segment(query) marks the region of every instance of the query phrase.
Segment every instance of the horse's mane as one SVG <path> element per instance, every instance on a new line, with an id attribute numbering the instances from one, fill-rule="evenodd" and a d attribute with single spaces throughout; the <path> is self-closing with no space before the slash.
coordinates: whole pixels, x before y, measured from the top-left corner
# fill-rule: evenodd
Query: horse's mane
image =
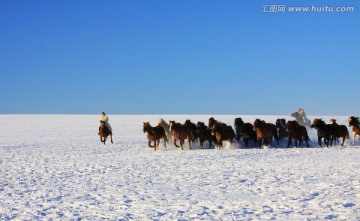
<path id="1" fill-rule="evenodd" d="M 166 122 L 161 118 L 159 118 L 158 121 L 158 125 L 163 125 L 165 123 L 166 125 Z"/>
<path id="2" fill-rule="evenodd" d="M 360 118 L 358 117 L 351 116 L 351 117 L 349 118 L 354 119 L 355 123 L 354 127 L 355 126 L 356 126 L 360 128 Z"/>
<path id="3" fill-rule="evenodd" d="M 276 124 L 279 123 L 279 125 L 283 126 L 281 127 L 286 127 L 286 120 L 284 118 L 280 118 L 276 120 Z"/>
<path id="4" fill-rule="evenodd" d="M 198 121 L 196 126 L 205 127 L 206 126 L 204 122 L 202 122 Z"/>
<path id="5" fill-rule="evenodd" d="M 240 118 L 235 118 L 235 123 L 234 121 L 235 126 L 239 125 L 243 125 L 244 124 L 244 120 L 243 122 L 242 118 L 238 117 Z"/>
<path id="6" fill-rule="evenodd" d="M 290 125 L 298 126 L 301 125 L 295 120 L 290 120 L 286 123 Z"/>
<path id="7" fill-rule="evenodd" d="M 325 121 L 321 118 L 317 119 L 316 120 L 317 124 L 320 125 L 325 126 L 326 125 Z"/>

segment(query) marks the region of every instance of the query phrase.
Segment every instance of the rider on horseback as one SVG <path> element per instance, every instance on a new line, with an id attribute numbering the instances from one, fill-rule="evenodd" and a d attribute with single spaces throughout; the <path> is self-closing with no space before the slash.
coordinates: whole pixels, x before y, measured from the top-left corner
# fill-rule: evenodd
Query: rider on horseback
<path id="1" fill-rule="evenodd" d="M 299 108 L 298 110 L 299 118 L 300 119 L 304 122 L 310 121 L 309 120 L 306 116 L 303 108 Z"/>
<path id="2" fill-rule="evenodd" d="M 100 131 L 101 123 L 104 122 L 105 124 L 105 125 L 109 131 L 112 131 L 112 129 L 108 121 L 109 121 L 109 119 L 107 115 L 106 116 L 105 112 L 102 112 L 102 114 L 100 118 L 99 127 L 99 133 Z"/>

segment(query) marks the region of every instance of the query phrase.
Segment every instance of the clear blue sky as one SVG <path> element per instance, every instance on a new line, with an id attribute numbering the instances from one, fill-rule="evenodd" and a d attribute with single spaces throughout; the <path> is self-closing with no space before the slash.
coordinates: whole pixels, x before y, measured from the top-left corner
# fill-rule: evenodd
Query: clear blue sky
<path id="1" fill-rule="evenodd" d="M 308 115 L 360 115 L 360 0 L 281 0 L 216 0 L 104 0 L 71 0 L 51 1 L 39 0 L 7 1 L 1 0 L 0 8 L 0 114 L 99 114 L 103 111 L 112 114 L 289 114 L 303 106 Z M 355 11 L 351 13 L 268 13 L 262 12 L 262 5 L 277 5 L 281 3 L 287 6 L 355 6 Z"/>

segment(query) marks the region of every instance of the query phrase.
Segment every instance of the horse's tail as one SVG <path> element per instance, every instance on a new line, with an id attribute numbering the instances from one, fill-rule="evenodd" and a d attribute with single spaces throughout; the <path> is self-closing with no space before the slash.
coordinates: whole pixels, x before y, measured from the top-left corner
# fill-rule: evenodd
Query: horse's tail
<path id="1" fill-rule="evenodd" d="M 347 128 L 345 127 L 347 126 L 344 127 L 346 132 L 345 139 L 350 139 L 349 132 Z"/>

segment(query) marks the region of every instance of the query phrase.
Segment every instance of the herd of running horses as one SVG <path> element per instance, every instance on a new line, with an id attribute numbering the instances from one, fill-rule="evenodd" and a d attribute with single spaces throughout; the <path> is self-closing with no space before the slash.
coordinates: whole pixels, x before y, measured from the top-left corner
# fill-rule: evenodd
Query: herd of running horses
<path id="1" fill-rule="evenodd" d="M 293 139 L 295 142 L 295 147 L 300 147 L 304 141 L 309 148 L 309 141 L 310 141 L 307 130 L 310 128 L 316 128 L 318 137 L 318 145 L 322 147 L 322 141 L 328 147 L 334 145 L 332 144 L 342 137 L 342 146 L 347 138 L 349 140 L 349 133 L 346 125 L 338 125 L 335 119 L 331 119 L 329 124 L 325 123 L 322 119 L 314 119 L 312 123 L 302 121 L 299 119 L 286 121 L 285 119 L 277 119 L 275 124 L 267 122 L 263 120 L 257 119 L 252 123 L 246 123 L 240 118 L 234 119 L 234 128 L 211 117 L 206 126 L 204 122 L 198 122 L 195 124 L 187 119 L 184 124 L 178 122 L 172 121 L 167 122 L 160 118 L 157 126 L 152 127 L 149 122 L 143 122 L 143 132 L 147 133 L 148 145 L 156 151 L 159 146 L 160 141 L 162 138 L 165 149 L 167 143 L 172 142 L 178 148 L 177 140 L 179 140 L 181 149 L 184 149 L 185 139 L 188 143 L 189 149 L 193 149 L 191 143 L 199 140 L 200 144 L 200 148 L 204 148 L 204 141 L 208 142 L 211 148 L 214 143 L 219 150 L 222 146 L 224 141 L 228 141 L 232 144 L 235 140 L 238 142 L 242 141 L 247 148 L 251 142 L 261 148 L 264 145 L 270 145 L 274 138 L 278 145 L 280 140 L 287 141 L 287 148 L 291 145 Z M 348 120 L 349 127 L 352 127 L 353 137 L 353 145 L 355 142 L 355 137 L 360 135 L 360 118 L 351 116 Z M 296 118 L 296 113 L 291 115 Z"/>

